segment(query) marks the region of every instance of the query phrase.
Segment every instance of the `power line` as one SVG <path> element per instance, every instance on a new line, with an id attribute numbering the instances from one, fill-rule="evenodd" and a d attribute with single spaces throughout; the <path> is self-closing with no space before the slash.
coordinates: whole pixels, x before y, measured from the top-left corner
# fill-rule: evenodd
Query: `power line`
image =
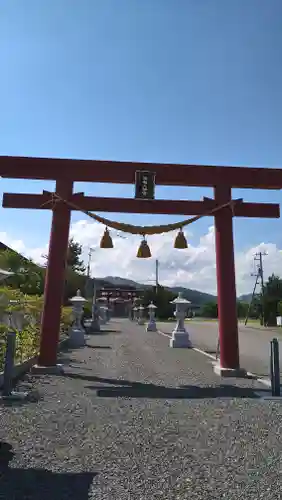
<path id="1" fill-rule="evenodd" d="M 257 252 L 254 256 L 254 263 L 256 267 L 256 272 L 250 274 L 256 278 L 254 286 L 250 303 L 248 308 L 247 315 L 245 321 L 245 325 L 247 325 L 251 308 L 253 304 L 254 299 L 257 287 L 260 283 L 260 296 L 261 316 L 260 314 L 261 325 L 265 324 L 264 289 L 264 278 L 263 261 L 263 257 L 268 255 L 266 252 Z"/>

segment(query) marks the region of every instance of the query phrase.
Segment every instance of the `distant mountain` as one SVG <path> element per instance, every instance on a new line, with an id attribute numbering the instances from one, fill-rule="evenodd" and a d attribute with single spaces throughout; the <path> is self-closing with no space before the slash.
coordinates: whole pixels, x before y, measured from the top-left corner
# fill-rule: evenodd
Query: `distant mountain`
<path id="1" fill-rule="evenodd" d="M 248 293 L 250 294 L 244 294 L 240 296 L 239 296 L 238 300 L 242 302 L 250 303 L 252 299 L 252 293 Z M 255 298 L 259 298 L 260 296 L 260 294 L 255 294 Z"/>
<path id="2" fill-rule="evenodd" d="M 133 280 L 128 279 L 115 276 L 107 276 L 104 278 L 95 278 L 96 285 L 98 288 L 107 287 L 116 287 L 133 289 L 147 289 L 152 288 L 153 285 L 139 283 Z M 217 301 L 217 296 L 196 290 L 183 287 L 179 286 L 173 287 L 164 287 L 173 293 L 177 294 L 181 292 L 184 298 L 189 301 L 195 305 L 201 306 L 206 303 L 211 302 Z M 245 294 L 238 297 L 239 301 L 250 303 L 252 294 Z"/>
<path id="3" fill-rule="evenodd" d="M 118 277 L 108 276 L 104 278 L 103 279 L 103 280 L 117 287 L 133 287 L 137 289 L 151 288 L 151 285 L 145 285 L 141 284 L 129 279 Z"/>
<path id="4" fill-rule="evenodd" d="M 111 287 L 112 285 L 112 283 L 108 282 L 106 279 L 102 278 L 91 278 L 91 281 L 93 284 L 95 280 L 95 285 L 97 289 L 103 288 L 106 287 Z"/>
<path id="5" fill-rule="evenodd" d="M 217 297 L 213 295 L 202 292 L 196 290 L 190 289 L 183 287 L 166 287 L 174 293 L 179 294 L 177 293 L 181 292 L 183 297 L 187 300 L 188 300 L 192 303 L 198 305 L 202 305 L 209 302 L 213 302 L 217 301 Z"/>
<path id="6" fill-rule="evenodd" d="M 186 300 L 188 300 L 195 305 L 202 305 L 208 302 L 217 300 L 215 299 L 217 298 L 213 295 L 201 292 L 196 290 L 192 290 L 184 287 L 165 287 L 173 293 L 177 294 L 181 291 L 183 296 Z M 127 286 L 129 287 L 133 287 L 137 289 L 144 289 L 152 288 L 152 285 L 138 283 L 132 280 L 118 277 L 106 276 L 103 280 L 117 287 L 123 287 Z"/>

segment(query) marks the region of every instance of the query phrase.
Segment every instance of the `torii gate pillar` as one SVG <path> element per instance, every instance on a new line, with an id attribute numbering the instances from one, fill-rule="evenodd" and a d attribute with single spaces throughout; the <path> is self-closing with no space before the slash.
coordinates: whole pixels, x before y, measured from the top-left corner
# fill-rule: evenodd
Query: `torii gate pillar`
<path id="1" fill-rule="evenodd" d="M 220 365 L 215 367 L 215 371 L 222 375 L 237 375 L 242 375 L 242 370 L 240 370 L 239 359 L 238 325 L 237 316 L 237 307 L 234 254 L 233 229 L 233 216 L 231 206 L 228 206 L 215 213 L 215 234 L 217 286 L 218 300 L 219 337 L 220 349 Z M 214 195 L 216 203 L 220 205 L 227 203 L 231 201 L 231 188 L 224 185 L 219 185 L 214 188 Z"/>
<path id="2" fill-rule="evenodd" d="M 40 354 L 38 360 L 38 367 L 45 367 L 57 369 L 57 348 L 59 340 L 59 328 L 60 322 L 65 280 L 65 273 L 69 234 L 71 215 L 71 210 L 67 204 L 59 201 L 53 206 L 51 233 L 49 247 L 48 264 L 45 281 L 44 300 L 44 304 L 41 327 Z M 56 192 L 61 198 L 66 200 L 72 195 L 73 189 L 73 182 L 66 180 L 58 180 L 56 183 Z"/>

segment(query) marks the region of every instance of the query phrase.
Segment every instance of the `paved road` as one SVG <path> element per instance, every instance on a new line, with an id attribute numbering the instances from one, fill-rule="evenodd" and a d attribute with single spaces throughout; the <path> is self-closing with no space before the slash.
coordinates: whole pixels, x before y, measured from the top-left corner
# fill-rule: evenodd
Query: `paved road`
<path id="1" fill-rule="evenodd" d="M 269 377 L 269 365 L 270 341 L 273 337 L 277 337 L 280 341 L 282 340 L 280 330 L 270 330 L 258 327 L 251 327 L 240 324 L 239 331 L 240 364 L 245 369 L 263 377 Z M 217 322 L 208 322 L 190 321 L 186 323 L 186 327 L 189 332 L 193 345 L 209 352 L 215 354 L 217 346 L 218 336 L 218 326 Z M 158 326 L 160 330 L 169 333 L 173 330 L 174 324 L 159 322 Z M 280 344 L 280 354 L 281 372 L 282 370 L 282 341 Z"/>
<path id="2" fill-rule="evenodd" d="M 112 322 L 107 332 L 89 337 L 86 348 L 62 353 L 60 360 L 65 366 L 65 376 L 28 376 L 22 387 L 28 382 L 40 392 L 42 399 L 37 403 L 30 403 L 20 406 L 0 406 L 0 441 L 7 444 L 0 454 L 0 499 L 59 500 L 102 500 L 201 500 L 211 499 L 246 500 L 257 499 L 272 500 L 281 498 L 282 488 L 280 479 L 282 436 L 281 432 L 282 416 L 280 403 L 256 399 L 253 389 L 258 385 L 252 380 L 229 380 L 221 387 L 222 380 L 214 375 L 208 358 L 192 350 L 168 348 L 168 338 L 156 333 L 148 333 L 141 327 L 127 321 Z"/>

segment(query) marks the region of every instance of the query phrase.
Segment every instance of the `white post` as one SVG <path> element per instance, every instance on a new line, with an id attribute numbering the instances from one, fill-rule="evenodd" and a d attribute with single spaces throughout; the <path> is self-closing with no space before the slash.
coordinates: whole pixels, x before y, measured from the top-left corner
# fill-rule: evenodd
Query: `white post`
<path id="1" fill-rule="evenodd" d="M 100 306 L 100 312 L 101 324 L 105 324 L 107 321 L 106 311 L 107 307 L 105 306 Z"/>
<path id="2" fill-rule="evenodd" d="M 141 305 L 140 305 L 138 310 L 139 312 L 138 323 L 139 325 L 143 325 L 145 324 L 144 311 L 144 307 Z"/>
<path id="3" fill-rule="evenodd" d="M 110 304 L 109 302 L 107 307 L 108 307 L 107 313 L 108 321 L 112 320 L 111 319 L 112 309 L 110 305 Z"/>
<path id="4" fill-rule="evenodd" d="M 135 305 L 133 308 L 133 321 L 137 321 L 137 308 Z"/>
<path id="5" fill-rule="evenodd" d="M 105 322 L 106 324 L 109 320 L 109 316 L 108 313 L 109 309 L 107 305 L 104 306 L 105 316 Z"/>
<path id="6" fill-rule="evenodd" d="M 99 310 L 99 307 L 96 300 L 96 287 L 95 285 L 92 301 L 92 315 L 90 324 L 88 323 L 87 329 L 87 333 L 92 334 L 101 332 L 100 331 Z"/>
<path id="7" fill-rule="evenodd" d="M 149 313 L 149 322 L 147 326 L 146 330 L 150 332 L 156 332 L 157 330 L 157 328 L 155 318 L 155 310 L 158 308 L 152 303 L 154 302 L 151 302 L 148 307 Z"/>
<path id="8" fill-rule="evenodd" d="M 128 306 L 128 319 L 132 321 L 133 319 L 133 307 L 132 303 L 129 303 Z"/>
<path id="9" fill-rule="evenodd" d="M 85 331 L 83 327 L 81 322 L 83 314 L 84 305 L 86 301 L 86 299 L 80 295 L 82 291 L 78 290 L 76 296 L 70 299 L 73 309 L 74 322 L 69 332 L 69 343 L 72 348 L 81 347 L 85 345 Z"/>
<path id="10" fill-rule="evenodd" d="M 183 298 L 181 293 L 179 293 L 178 297 L 170 303 L 175 304 L 176 308 L 175 315 L 177 322 L 176 326 L 172 333 L 172 337 L 170 340 L 170 347 L 177 348 L 191 348 L 192 346 L 191 342 L 189 338 L 189 335 L 185 328 L 185 324 L 184 322 L 188 306 L 191 302 Z"/>

